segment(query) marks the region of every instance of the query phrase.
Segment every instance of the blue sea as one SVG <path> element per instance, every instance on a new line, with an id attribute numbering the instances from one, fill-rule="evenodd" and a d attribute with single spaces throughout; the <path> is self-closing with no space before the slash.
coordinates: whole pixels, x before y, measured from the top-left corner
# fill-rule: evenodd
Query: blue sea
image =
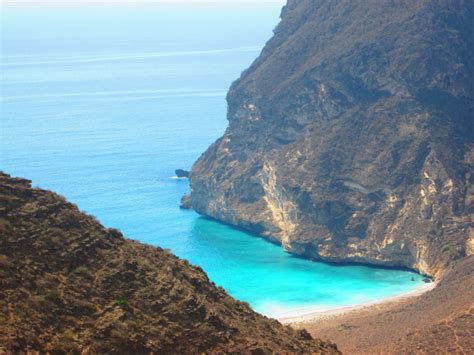
<path id="1" fill-rule="evenodd" d="M 9 5 L 3 6 L 1 68 L 1 171 L 33 180 L 34 186 L 55 190 L 101 221 L 106 226 L 119 228 L 127 237 L 163 247 L 203 268 L 212 280 L 238 299 L 249 303 L 257 311 L 267 315 L 280 317 L 308 310 L 323 309 L 371 302 L 412 290 L 421 285 L 421 276 L 410 272 L 355 266 L 334 266 L 301 259 L 284 252 L 281 248 L 260 238 L 178 208 L 181 196 L 188 191 L 188 181 L 174 178 L 175 168 L 190 169 L 194 161 L 227 128 L 225 94 L 231 83 L 257 56 L 279 20 L 280 7 L 276 4 L 256 5 L 143 5 Z"/>

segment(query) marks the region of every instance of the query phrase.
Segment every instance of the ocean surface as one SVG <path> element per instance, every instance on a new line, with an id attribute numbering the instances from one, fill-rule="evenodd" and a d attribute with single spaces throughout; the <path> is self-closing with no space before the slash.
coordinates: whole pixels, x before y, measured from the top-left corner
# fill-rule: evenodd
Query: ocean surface
<path id="1" fill-rule="evenodd" d="M 410 272 L 355 266 L 332 266 L 291 256 L 279 247 L 262 239 L 178 208 L 181 196 L 188 191 L 188 181 L 173 178 L 175 168 L 191 169 L 192 164 L 209 145 L 222 134 L 226 126 L 226 92 L 230 84 L 257 56 L 279 20 L 279 5 L 143 5 L 5 5 L 2 17 L 1 88 L 1 152 L 0 169 L 13 175 L 31 178 L 35 186 L 56 191 L 99 219 L 106 226 L 119 228 L 130 238 L 169 249 L 203 268 L 212 280 L 238 299 L 248 302 L 254 309 L 267 315 L 282 316 L 306 309 L 321 309 L 371 302 L 412 290 L 421 284 L 421 276 Z"/>

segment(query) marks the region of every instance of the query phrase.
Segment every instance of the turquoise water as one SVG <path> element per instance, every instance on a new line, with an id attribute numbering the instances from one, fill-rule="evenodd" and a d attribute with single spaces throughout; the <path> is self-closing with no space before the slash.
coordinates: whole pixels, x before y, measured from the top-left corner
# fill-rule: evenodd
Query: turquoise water
<path id="1" fill-rule="evenodd" d="M 130 238 L 171 249 L 176 254 L 202 267 L 213 281 L 238 299 L 249 302 L 257 311 L 276 316 L 308 308 L 327 308 L 369 302 L 409 291 L 420 285 L 421 277 L 414 273 L 357 266 L 330 266 L 293 257 L 280 248 L 261 239 L 178 208 L 180 197 L 189 190 L 187 180 L 172 179 L 176 168 L 189 169 L 198 156 L 224 131 L 226 109 L 225 94 L 230 84 L 256 57 L 278 21 L 279 9 L 277 5 L 162 6 L 101 6 L 97 5 L 28 7 L 11 5 L 5 7 L 2 19 L 1 169 L 11 174 L 30 178 L 36 186 L 56 190 L 107 225 L 119 228 Z"/>

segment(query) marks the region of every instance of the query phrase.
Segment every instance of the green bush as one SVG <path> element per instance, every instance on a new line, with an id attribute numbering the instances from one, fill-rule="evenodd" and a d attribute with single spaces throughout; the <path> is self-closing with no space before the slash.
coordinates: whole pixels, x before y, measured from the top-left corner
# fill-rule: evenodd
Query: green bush
<path id="1" fill-rule="evenodd" d="M 117 299 L 115 302 L 115 304 L 121 307 L 124 307 L 128 305 L 128 301 L 127 301 L 123 299 Z"/>

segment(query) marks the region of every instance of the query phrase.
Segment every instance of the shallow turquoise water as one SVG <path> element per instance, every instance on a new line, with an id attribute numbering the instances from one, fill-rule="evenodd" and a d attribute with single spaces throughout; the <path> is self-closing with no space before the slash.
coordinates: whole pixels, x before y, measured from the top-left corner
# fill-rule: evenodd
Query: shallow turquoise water
<path id="1" fill-rule="evenodd" d="M 296 258 L 262 239 L 198 216 L 195 212 L 178 210 L 179 198 L 188 190 L 187 181 L 171 178 L 175 168 L 190 168 L 193 162 L 226 128 L 225 94 L 230 84 L 256 57 L 278 20 L 279 10 L 277 5 L 247 6 L 107 6 L 62 6 L 37 8 L 5 6 L 2 27 L 1 169 L 11 174 L 31 178 L 35 185 L 59 192 L 107 225 L 119 228 L 128 236 L 143 242 L 164 247 L 202 267 L 212 280 L 238 299 L 249 302 L 256 310 L 269 315 L 280 315 L 303 308 L 342 306 L 372 301 L 409 291 L 420 285 L 421 277 L 414 273 L 357 266 L 332 266 Z"/>

